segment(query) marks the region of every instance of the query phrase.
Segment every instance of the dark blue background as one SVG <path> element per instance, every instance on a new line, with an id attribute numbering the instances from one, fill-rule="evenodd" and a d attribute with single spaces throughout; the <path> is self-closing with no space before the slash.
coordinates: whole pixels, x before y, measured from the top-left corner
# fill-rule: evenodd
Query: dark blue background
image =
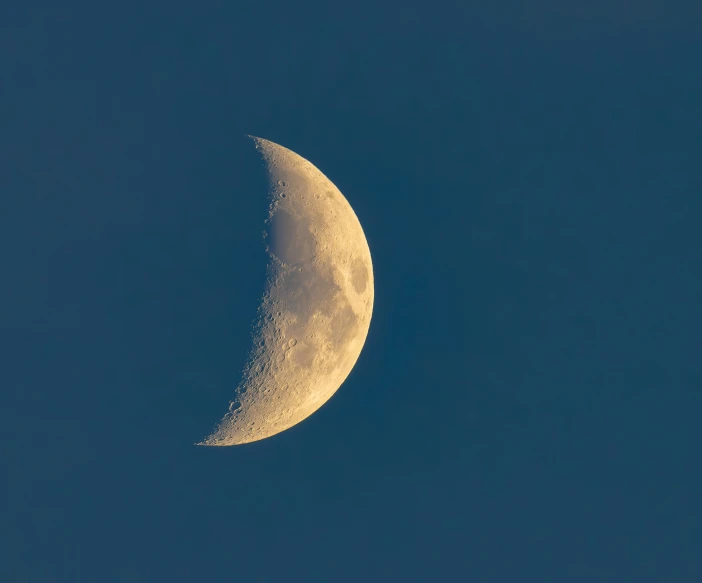
<path id="1" fill-rule="evenodd" d="M 697 2 L 367 2 L 13 2 L 0 9 L 0 579 L 10 582 L 296 581 L 657 582 L 702 582 L 700 299 L 702 295 L 702 40 L 702 9 Z M 226 409 L 249 347 L 249 328 L 263 284 L 264 169 L 246 133 L 269 138 L 309 158 L 344 191 L 363 224 L 375 263 L 376 307 L 367 344 L 348 381 L 321 411 L 283 435 L 244 447 L 194 448 Z"/>

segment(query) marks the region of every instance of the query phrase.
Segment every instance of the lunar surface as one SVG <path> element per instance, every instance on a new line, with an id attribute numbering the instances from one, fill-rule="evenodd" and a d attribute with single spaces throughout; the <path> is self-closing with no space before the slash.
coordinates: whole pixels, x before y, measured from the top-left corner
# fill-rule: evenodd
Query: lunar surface
<path id="1" fill-rule="evenodd" d="M 359 356 L 367 336 L 373 307 L 374 285 L 371 256 L 363 230 L 353 210 L 343 195 L 326 176 L 307 160 L 282 146 L 260 138 L 253 138 L 267 165 L 270 179 L 270 202 L 265 241 L 269 260 L 265 290 L 253 331 L 253 347 L 228 412 L 209 437 L 197 445 L 222 446 L 241 444 L 263 439 L 284 431 L 308 417 L 329 400 L 348 376 Z"/>

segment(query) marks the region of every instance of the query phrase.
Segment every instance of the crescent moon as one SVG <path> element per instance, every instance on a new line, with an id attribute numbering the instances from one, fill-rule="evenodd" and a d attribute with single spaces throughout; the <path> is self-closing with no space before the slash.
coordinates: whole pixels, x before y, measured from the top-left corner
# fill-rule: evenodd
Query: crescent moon
<path id="1" fill-rule="evenodd" d="M 266 163 L 270 181 L 270 204 L 267 221 L 266 249 L 269 257 L 265 289 L 253 331 L 253 346 L 229 410 L 210 435 L 198 445 L 223 446 L 242 444 L 273 436 L 303 421 L 328 401 L 346 379 L 359 357 L 368 333 L 374 301 L 374 281 L 370 251 L 360 222 L 347 200 L 330 180 L 310 162 L 288 149 L 267 140 L 251 136 Z"/>

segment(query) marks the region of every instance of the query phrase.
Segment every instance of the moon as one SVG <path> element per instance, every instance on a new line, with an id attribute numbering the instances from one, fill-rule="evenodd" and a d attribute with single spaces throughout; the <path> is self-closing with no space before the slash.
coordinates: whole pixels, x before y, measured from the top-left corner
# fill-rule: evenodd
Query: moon
<path id="1" fill-rule="evenodd" d="M 267 140 L 251 136 L 268 167 L 270 201 L 265 241 L 268 258 L 265 289 L 253 330 L 253 346 L 229 410 L 210 435 L 198 445 L 225 446 L 248 443 L 273 436 L 303 421 L 330 399 L 348 376 L 360 354 L 368 333 L 374 302 L 374 282 L 370 250 L 360 222 L 347 200 L 333 183 L 311 163 L 291 150 Z"/>

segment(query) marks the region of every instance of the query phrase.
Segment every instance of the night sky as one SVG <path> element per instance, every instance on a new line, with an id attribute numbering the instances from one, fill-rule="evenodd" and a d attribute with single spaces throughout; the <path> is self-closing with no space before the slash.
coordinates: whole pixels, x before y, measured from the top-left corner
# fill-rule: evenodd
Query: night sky
<path id="1" fill-rule="evenodd" d="M 702 4 L 690 1 L 377 2 L 130 1 L 117 3 L 38 0 L 0 8 L 0 578 L 1 582 L 254 582 L 699 583 L 702 579 L 702 423 L 702 304 Z M 375 266 L 375 310 L 365 348 L 350 376 L 332 399 L 308 420 L 273 438 L 235 448 L 196 448 L 226 411 L 249 350 L 251 327 L 264 286 L 266 256 L 263 243 L 267 180 L 264 165 L 246 134 L 258 135 L 292 149 L 318 166 L 343 192 L 363 224 Z"/>

